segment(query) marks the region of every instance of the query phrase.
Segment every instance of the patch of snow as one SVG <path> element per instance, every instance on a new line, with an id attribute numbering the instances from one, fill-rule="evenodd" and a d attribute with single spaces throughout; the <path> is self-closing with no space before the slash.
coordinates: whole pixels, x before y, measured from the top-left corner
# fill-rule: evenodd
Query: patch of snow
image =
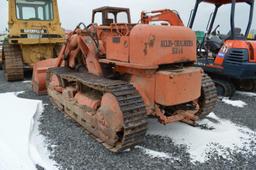
<path id="1" fill-rule="evenodd" d="M 29 153 L 31 158 L 35 165 L 36 164 L 37 164 L 43 167 L 48 170 L 53 170 L 58 169 L 54 166 L 52 165 L 56 164 L 54 161 L 49 159 L 49 155 L 50 155 L 49 151 L 46 149 L 44 148 L 47 148 L 44 137 L 41 134 L 40 136 L 39 127 L 39 119 L 43 110 L 43 106 L 45 105 L 40 104 L 37 108 L 36 114 L 34 114 L 33 118 L 31 121 L 31 127 L 29 139 Z"/>
<path id="2" fill-rule="evenodd" d="M 152 158 L 168 159 L 175 159 L 167 153 L 161 152 L 160 152 L 153 150 L 140 146 L 135 146 L 135 148 L 141 149 L 144 153 Z"/>
<path id="3" fill-rule="evenodd" d="M 20 159 L 19 156 L 17 156 L 15 151 L 11 148 L 10 147 L 9 145 L 4 142 L 0 140 L 0 161 L 0 169 L 3 170 L 9 170 L 26 169 L 30 169 L 33 167 L 29 167 L 32 165 L 29 165 L 22 161 L 25 159 Z"/>
<path id="4" fill-rule="evenodd" d="M 130 152 L 132 150 L 129 148 L 123 151 L 124 152 Z"/>
<path id="5" fill-rule="evenodd" d="M 32 81 L 30 80 L 25 80 L 27 81 L 22 81 L 22 83 L 32 83 Z"/>
<path id="6" fill-rule="evenodd" d="M 248 103 L 243 102 L 245 101 L 237 100 L 230 100 L 230 99 L 225 97 L 225 98 L 222 99 L 222 102 L 227 103 L 225 104 L 231 105 L 235 107 L 243 108 L 248 105 L 246 104 Z"/>
<path id="7" fill-rule="evenodd" d="M 17 92 L 15 92 L 13 93 L 17 96 L 24 93 L 26 91 L 21 91 Z"/>
<path id="8" fill-rule="evenodd" d="M 16 95 L 21 93 L 4 93 L 0 94 L 0 105 L 1 109 L 0 114 L 1 119 L 0 120 L 0 169 L 7 170 L 15 170 L 19 169 L 32 170 L 36 170 L 35 163 L 41 166 L 52 167 L 54 166 L 47 163 L 51 161 L 44 162 L 49 155 L 44 155 L 42 158 L 42 154 L 44 154 L 47 152 L 41 153 L 42 150 L 31 149 L 31 144 L 35 148 L 42 146 L 42 138 L 39 143 L 30 143 L 31 139 L 31 136 L 34 136 L 33 132 L 38 130 L 32 127 L 37 123 L 33 120 L 34 114 L 41 114 L 43 110 L 43 106 L 41 101 L 18 98 Z M 31 127 L 31 120 L 34 121 Z M 32 156 L 33 160 L 29 157 Z M 36 157 L 36 153 L 38 153 Z M 47 150 L 46 148 L 43 149 Z"/>
<path id="9" fill-rule="evenodd" d="M 162 125 L 155 119 L 149 119 L 148 135 L 161 136 L 168 137 L 172 139 L 175 144 L 180 145 L 182 144 L 187 146 L 190 154 L 193 161 L 205 162 L 207 159 L 207 153 L 212 150 L 217 150 L 220 154 L 224 152 L 223 148 L 230 148 L 231 150 L 240 149 L 247 147 L 251 147 L 246 145 L 250 142 L 247 142 L 255 138 L 256 140 L 256 135 L 254 131 L 253 131 L 248 128 L 239 126 L 234 124 L 231 121 L 219 119 L 213 112 L 207 117 L 210 119 L 205 119 L 199 122 L 199 124 L 204 124 L 215 129 L 211 130 L 205 130 L 200 128 L 196 128 L 179 122 L 167 125 Z M 211 119 L 216 121 L 210 121 Z"/>
<path id="10" fill-rule="evenodd" d="M 250 97 L 256 97 L 256 93 L 250 92 L 236 91 L 236 93 L 242 95 Z"/>

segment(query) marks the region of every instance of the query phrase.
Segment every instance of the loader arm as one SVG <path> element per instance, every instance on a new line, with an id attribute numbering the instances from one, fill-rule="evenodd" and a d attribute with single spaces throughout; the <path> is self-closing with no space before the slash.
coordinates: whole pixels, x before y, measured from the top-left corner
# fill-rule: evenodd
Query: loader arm
<path id="1" fill-rule="evenodd" d="M 67 40 L 66 44 L 63 46 L 61 51 L 59 54 L 55 64 L 55 67 L 60 67 L 65 61 L 65 66 L 74 69 L 78 63 L 76 63 L 77 61 L 77 56 L 79 56 L 79 52 L 83 54 L 82 62 L 78 64 L 81 64 L 86 65 L 89 73 L 100 76 L 102 75 L 102 71 L 97 57 L 97 46 L 90 36 L 88 36 L 88 34 L 87 30 L 83 30 L 79 28 L 77 28 L 77 29 L 69 34 Z"/>
<path id="2" fill-rule="evenodd" d="M 165 21 L 169 23 L 170 25 L 177 26 L 184 26 L 184 24 L 180 17 L 177 13 L 173 11 L 168 9 L 163 9 L 165 10 L 159 10 L 148 12 L 142 12 L 141 15 L 141 22 L 144 24 L 149 24 L 150 22 L 159 21 Z"/>
<path id="3" fill-rule="evenodd" d="M 44 60 L 37 63 L 33 66 L 33 84 L 32 82 L 33 90 L 38 94 L 46 94 L 46 85 L 45 81 L 47 71 L 49 68 L 65 66 L 65 67 L 73 69 L 77 69 L 81 66 L 86 66 L 88 72 L 97 76 L 102 76 L 102 69 L 97 57 L 97 46 L 90 35 L 88 34 L 88 30 L 84 30 L 77 27 L 73 32 L 69 33 L 66 43 L 63 46 L 57 58 Z"/>

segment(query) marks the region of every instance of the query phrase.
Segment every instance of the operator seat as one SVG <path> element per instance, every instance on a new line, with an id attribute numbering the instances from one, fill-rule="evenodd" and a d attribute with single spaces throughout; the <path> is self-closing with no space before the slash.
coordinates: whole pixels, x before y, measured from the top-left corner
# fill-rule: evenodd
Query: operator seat
<path id="1" fill-rule="evenodd" d="M 241 28 L 236 28 L 235 27 L 234 32 L 235 39 L 239 39 L 240 40 L 244 39 L 244 37 L 241 33 L 242 29 L 241 31 Z M 229 31 L 227 35 L 220 34 L 219 36 L 224 42 L 224 40 L 228 40 L 232 38 L 231 35 L 232 37 L 231 31 Z"/>
<path id="2" fill-rule="evenodd" d="M 216 36 L 211 36 L 208 40 L 207 38 L 206 45 L 210 51 L 214 53 L 218 53 L 222 46 L 223 46 L 224 42 L 220 37 L 215 35 Z"/>
<path id="3" fill-rule="evenodd" d="M 212 36 L 207 41 L 207 45 L 211 52 L 218 53 L 221 48 L 223 45 L 225 40 L 231 40 L 232 38 L 231 31 L 229 31 L 227 35 L 220 34 Z M 235 34 L 235 39 L 240 40 L 241 40 L 245 39 L 243 35 L 241 33 L 241 28 L 235 28 L 234 32 Z"/>

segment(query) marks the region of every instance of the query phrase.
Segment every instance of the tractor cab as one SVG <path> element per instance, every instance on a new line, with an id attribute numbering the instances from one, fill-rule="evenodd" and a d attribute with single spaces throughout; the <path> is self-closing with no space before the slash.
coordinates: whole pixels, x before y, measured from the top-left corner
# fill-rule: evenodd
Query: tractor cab
<path id="1" fill-rule="evenodd" d="M 4 43 L 2 52 L 3 69 L 5 73 L 5 79 L 8 81 L 16 81 L 24 79 L 24 70 L 29 70 L 30 71 L 35 64 L 39 61 L 51 58 L 55 58 L 57 56 L 62 45 L 65 41 L 65 35 L 64 31 L 61 27 L 61 23 L 59 17 L 57 0 L 8 0 L 8 32 L 6 40 Z"/>
<path id="2" fill-rule="evenodd" d="M 57 0 L 8 0 L 9 10 L 9 43 L 14 44 L 22 44 L 55 43 L 64 43 L 64 32 L 61 26 L 58 11 Z"/>
<path id="3" fill-rule="evenodd" d="M 205 35 L 204 44 L 201 44 L 201 48 L 205 48 L 211 52 L 216 55 L 222 47 L 225 41 L 228 40 L 245 40 L 248 36 L 251 27 L 253 16 L 254 4 L 254 0 L 196 0 L 195 6 L 191 13 L 190 21 L 188 26 L 192 29 L 193 28 L 196 17 L 199 7 L 202 3 L 206 3 L 214 5 L 214 10 L 211 14 L 208 23 L 207 30 Z M 226 34 L 222 34 L 217 30 L 221 27 L 218 24 L 214 29 L 214 26 L 219 9 L 227 4 L 231 4 L 230 21 L 230 31 Z M 245 32 L 244 31 L 243 33 L 241 28 L 236 27 L 235 23 L 235 19 L 236 7 L 238 3 L 244 3 L 248 4 L 250 8 L 249 13 L 249 17 L 247 26 Z"/>
<path id="4" fill-rule="evenodd" d="M 98 24 L 102 26 L 109 26 L 112 24 L 122 23 L 125 24 L 131 24 L 131 19 L 130 12 L 129 8 L 110 7 L 102 7 L 100 8 L 94 9 L 92 15 L 92 23 Z"/>

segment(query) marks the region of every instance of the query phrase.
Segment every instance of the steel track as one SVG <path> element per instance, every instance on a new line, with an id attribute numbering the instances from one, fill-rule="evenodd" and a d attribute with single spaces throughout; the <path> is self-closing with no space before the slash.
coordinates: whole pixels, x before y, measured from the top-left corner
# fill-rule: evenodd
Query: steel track
<path id="1" fill-rule="evenodd" d="M 198 114 L 197 114 L 201 120 L 202 119 L 210 114 L 213 110 L 216 104 L 218 99 L 217 95 L 217 91 L 215 85 L 213 81 L 207 74 L 203 74 L 202 84 L 201 95 L 200 99 L 199 100 L 200 110 Z"/>
<path id="2" fill-rule="evenodd" d="M 120 152 L 126 149 L 134 147 L 136 145 L 143 143 L 147 128 L 146 111 L 143 100 L 135 88 L 130 84 L 126 82 L 117 80 L 112 80 L 101 77 L 95 76 L 86 72 L 81 72 L 79 73 L 63 67 L 61 68 L 53 68 L 48 70 L 47 77 L 47 84 L 49 84 L 50 79 L 51 75 L 57 75 L 63 82 L 68 81 L 73 81 L 78 82 L 83 85 L 98 91 L 102 93 L 110 93 L 114 95 L 117 99 L 120 107 L 123 114 L 124 121 L 122 139 L 114 146 L 109 145 L 102 139 L 98 135 L 98 133 L 91 129 L 90 125 L 86 125 L 82 120 L 75 116 L 69 113 L 66 113 L 70 116 L 87 130 L 88 134 L 104 145 L 105 147 L 113 152 Z M 65 110 L 65 104 L 63 100 L 54 98 L 51 96 L 53 101 L 58 106 L 60 110 Z M 49 95 L 50 94 L 48 90 Z"/>
<path id="3" fill-rule="evenodd" d="M 14 81 L 23 80 L 24 78 L 23 62 L 22 58 L 22 54 L 19 46 L 17 45 L 11 45 L 7 43 L 4 43 L 3 48 L 4 52 L 3 50 L 3 67 L 5 78 L 8 81 Z"/>

